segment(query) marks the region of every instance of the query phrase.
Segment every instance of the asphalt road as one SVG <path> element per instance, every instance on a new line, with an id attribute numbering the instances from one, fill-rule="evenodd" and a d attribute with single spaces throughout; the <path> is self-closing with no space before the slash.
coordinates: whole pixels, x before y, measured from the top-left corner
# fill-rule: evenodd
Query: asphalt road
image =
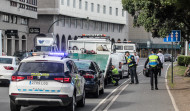
<path id="1" fill-rule="evenodd" d="M 115 87 L 117 86 L 110 85 L 106 86 L 105 93 L 98 98 L 94 98 L 92 95 L 88 95 L 86 99 L 86 106 L 82 108 L 78 107 L 76 111 L 93 111 L 91 110 L 104 111 L 108 110 L 111 111 L 140 111 L 138 110 L 145 111 L 174 111 L 171 100 L 170 99 L 165 86 L 165 80 L 164 80 L 166 69 L 169 63 L 165 63 L 164 68 L 162 72 L 162 76 L 160 77 L 159 78 L 159 83 L 158 87 L 159 89 L 157 92 L 156 90 L 152 91 L 150 89 L 150 78 L 145 78 L 141 72 L 142 72 L 145 59 L 140 59 L 140 62 L 137 71 L 140 75 L 139 76 L 139 80 L 140 84 L 136 85 L 130 85 L 128 84 L 130 80 L 127 78 L 120 80 L 120 85 L 122 86 Z M 0 111 L 10 111 L 9 105 L 8 88 L 9 87 L 0 86 Z M 21 111 L 65 111 L 67 110 L 61 107 L 45 107 L 31 106 L 29 107 L 22 107 Z"/>

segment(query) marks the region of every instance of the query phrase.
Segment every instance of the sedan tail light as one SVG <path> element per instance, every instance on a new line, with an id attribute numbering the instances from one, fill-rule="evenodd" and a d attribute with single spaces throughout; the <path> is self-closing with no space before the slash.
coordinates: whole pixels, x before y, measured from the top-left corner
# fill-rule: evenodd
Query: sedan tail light
<path id="1" fill-rule="evenodd" d="M 10 66 L 5 66 L 3 67 L 7 70 L 14 70 L 14 68 Z"/>
<path id="2" fill-rule="evenodd" d="M 25 77 L 19 76 L 12 76 L 11 81 L 21 81 L 25 79 Z"/>
<path id="3" fill-rule="evenodd" d="M 85 78 L 92 78 L 90 79 L 94 78 L 94 75 L 90 74 L 86 74 L 82 76 Z"/>
<path id="4" fill-rule="evenodd" d="M 54 78 L 54 80 L 62 83 L 71 83 L 71 79 L 69 78 Z"/>

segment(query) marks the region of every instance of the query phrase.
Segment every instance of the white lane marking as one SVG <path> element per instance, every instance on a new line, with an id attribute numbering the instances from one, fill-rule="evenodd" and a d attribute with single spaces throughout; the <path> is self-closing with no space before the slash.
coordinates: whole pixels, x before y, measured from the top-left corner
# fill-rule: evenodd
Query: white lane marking
<path id="1" fill-rule="evenodd" d="M 105 102 L 110 96 L 111 95 L 117 90 L 124 84 L 130 80 L 131 79 L 128 79 L 125 81 L 119 86 L 115 89 L 104 99 L 91 111 L 96 111 L 100 106 L 101 105 L 104 103 L 105 103 Z"/>
<path id="2" fill-rule="evenodd" d="M 108 111 L 108 110 L 116 100 L 119 96 L 129 85 L 128 83 L 120 92 L 116 95 L 108 105 L 103 111 Z M 142 72 L 141 71 L 139 75 L 141 75 Z"/>
<path id="3" fill-rule="evenodd" d="M 165 76 L 165 81 L 167 90 L 172 102 L 173 106 L 174 106 L 174 110 L 176 111 L 180 111 L 179 110 L 177 106 L 174 98 L 169 89 L 167 77 L 167 73 L 170 66 L 170 64 L 167 68 Z"/>
<path id="4" fill-rule="evenodd" d="M 125 87 L 123 87 L 121 91 L 114 97 L 110 103 L 111 104 L 107 104 L 109 105 L 102 111 L 108 111 L 108 110 L 111 106 L 116 100 L 119 96 L 129 85 L 128 83 Z"/>

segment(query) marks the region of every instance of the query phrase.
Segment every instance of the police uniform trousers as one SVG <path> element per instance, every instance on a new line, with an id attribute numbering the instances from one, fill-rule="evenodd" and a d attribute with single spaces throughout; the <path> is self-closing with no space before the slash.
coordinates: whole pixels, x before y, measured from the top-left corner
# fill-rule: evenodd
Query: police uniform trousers
<path id="1" fill-rule="evenodd" d="M 158 72 L 159 69 L 156 67 L 152 67 L 150 66 L 149 70 L 150 68 L 150 76 L 151 78 L 150 81 L 152 89 L 154 86 L 154 82 L 155 82 L 155 88 L 157 88 L 158 80 L 157 78 Z M 154 80 L 154 79 L 155 79 L 156 80 Z"/>
<path id="2" fill-rule="evenodd" d="M 136 66 L 134 65 L 130 67 L 129 66 L 129 70 L 131 78 L 131 83 L 134 83 L 134 79 L 135 77 L 136 83 L 139 83 L 138 78 L 136 71 Z"/>

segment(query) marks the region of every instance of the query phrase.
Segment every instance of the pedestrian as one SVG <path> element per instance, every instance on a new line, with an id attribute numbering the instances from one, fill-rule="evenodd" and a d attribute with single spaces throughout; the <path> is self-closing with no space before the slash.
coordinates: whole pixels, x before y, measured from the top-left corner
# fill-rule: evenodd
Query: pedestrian
<path id="1" fill-rule="evenodd" d="M 136 84 L 139 84 L 138 77 L 136 71 L 136 66 L 135 57 L 132 55 L 130 55 L 129 51 L 126 51 L 125 53 L 126 59 L 126 63 L 121 63 L 124 64 L 128 64 L 129 71 L 131 76 L 131 83 L 129 84 L 134 84 L 134 78 L 136 80 Z"/>
<path id="2" fill-rule="evenodd" d="M 112 65 L 112 81 L 116 87 L 118 85 L 119 77 L 119 73 L 117 67 L 116 69 L 114 65 Z"/>
<path id="3" fill-rule="evenodd" d="M 136 62 L 136 66 L 138 66 L 139 61 L 139 57 L 137 53 L 138 52 L 134 52 L 135 62 Z"/>
<path id="4" fill-rule="evenodd" d="M 158 67 L 159 72 L 158 70 L 158 73 L 160 77 L 161 75 L 161 69 L 163 69 L 164 57 L 163 53 L 162 55 L 162 50 L 160 48 L 157 55 L 159 56 L 161 63 L 160 67 Z"/>
<path id="5" fill-rule="evenodd" d="M 158 66 L 161 65 L 161 60 L 160 62 L 159 56 L 156 55 L 156 51 L 155 50 L 151 50 L 151 54 L 152 52 L 151 56 L 150 54 L 146 61 L 144 66 L 144 70 L 146 70 L 146 66 L 149 62 L 149 67 L 151 79 L 150 80 L 151 86 L 151 90 L 154 90 L 154 78 L 155 80 L 155 89 L 158 90 L 158 85 L 157 87 L 158 82 L 157 78 L 158 70 Z"/>

